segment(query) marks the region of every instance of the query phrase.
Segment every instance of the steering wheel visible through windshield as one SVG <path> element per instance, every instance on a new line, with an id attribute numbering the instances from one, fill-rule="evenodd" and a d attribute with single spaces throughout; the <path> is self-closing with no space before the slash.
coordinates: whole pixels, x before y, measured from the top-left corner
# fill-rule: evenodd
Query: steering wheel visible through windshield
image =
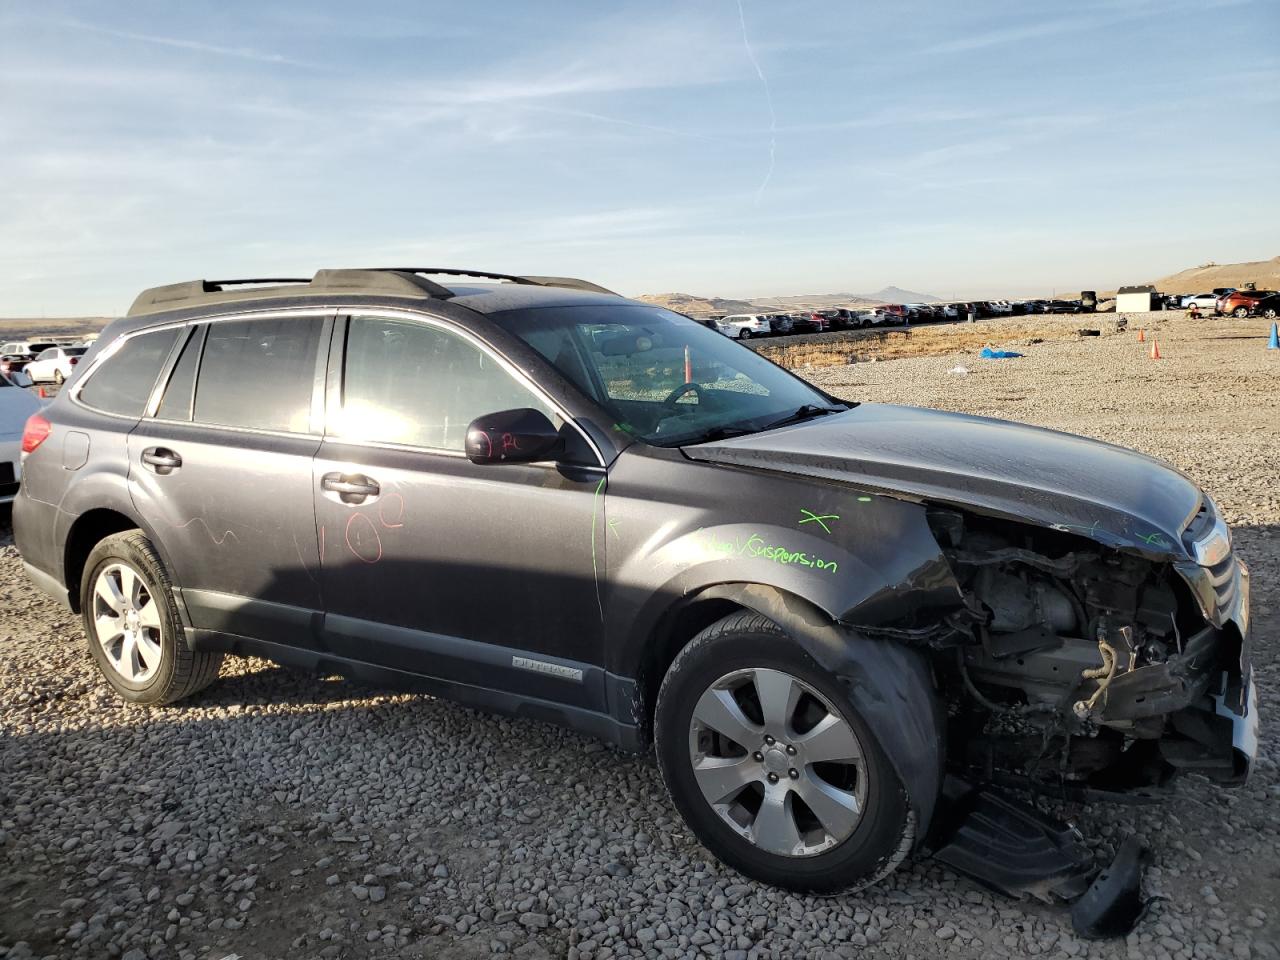
<path id="1" fill-rule="evenodd" d="M 535 308 L 494 313 L 490 318 L 525 341 L 606 411 L 624 431 L 650 443 L 667 447 L 757 431 L 800 413 L 841 409 L 809 385 L 721 334 L 683 316 L 661 308 L 624 303 Z"/>

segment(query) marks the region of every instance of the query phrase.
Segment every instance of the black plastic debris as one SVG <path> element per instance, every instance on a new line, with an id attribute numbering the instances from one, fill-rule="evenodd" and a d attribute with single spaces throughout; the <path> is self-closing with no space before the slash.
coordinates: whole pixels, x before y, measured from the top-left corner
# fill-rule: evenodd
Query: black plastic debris
<path id="1" fill-rule="evenodd" d="M 1143 898 L 1141 888 L 1142 875 L 1148 858 L 1147 852 L 1134 836 L 1125 839 L 1111 865 L 1100 872 L 1088 889 L 1071 907 L 1072 925 L 1077 934 L 1087 939 L 1100 939 L 1122 937 L 1133 931 L 1147 910 L 1147 901 Z"/>
<path id="2" fill-rule="evenodd" d="M 1049 904 L 1070 902 L 1073 929 L 1087 940 L 1123 937 L 1133 930 L 1147 910 L 1140 887 L 1148 853 L 1134 837 L 1125 839 L 1111 865 L 1099 871 L 1093 855 L 1076 829 L 1041 812 L 1029 804 L 985 786 L 974 786 L 956 777 L 947 777 L 929 846 L 935 858 L 993 890 L 1018 899 L 1031 896 Z"/>
<path id="3" fill-rule="evenodd" d="M 992 889 L 1019 899 L 1029 894 L 1046 903 L 1074 899 L 1085 891 L 1094 869 L 1093 856 L 1076 830 L 1037 811 L 1034 807 L 989 789 L 974 787 L 955 778 L 948 778 L 944 792 L 944 812 L 932 846 L 935 858 Z"/>

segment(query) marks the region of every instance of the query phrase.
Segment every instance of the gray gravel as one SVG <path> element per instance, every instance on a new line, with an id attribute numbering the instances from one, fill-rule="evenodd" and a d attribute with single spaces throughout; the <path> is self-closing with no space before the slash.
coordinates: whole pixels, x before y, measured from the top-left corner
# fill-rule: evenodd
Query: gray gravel
<path id="1" fill-rule="evenodd" d="M 1261 322 L 1172 323 L 1159 327 L 1164 361 L 1149 361 L 1130 335 L 1030 345 L 1022 360 L 986 361 L 962 354 L 810 371 L 806 374 L 846 397 L 916 403 L 1021 419 L 1098 436 L 1169 458 L 1208 486 L 1236 527 L 1237 548 L 1253 568 L 1254 653 L 1264 706 L 1262 754 L 1252 783 L 1230 792 L 1187 778 L 1164 808 L 1096 806 L 1066 810 L 1105 852 L 1132 830 L 1153 846 L 1152 912 L 1129 940 L 1087 945 L 1073 936 L 1065 911 L 995 897 L 933 863 L 912 863 L 866 894 L 825 899 L 795 896 L 746 881 L 709 859 L 673 812 L 651 758 L 635 759 L 551 726 L 490 717 L 426 697 L 383 694 L 342 681 L 305 678 L 257 660 L 229 660 L 217 685 L 185 704 L 151 711 L 125 707 L 111 695 L 86 658 L 79 622 L 27 586 L 5 525 L 0 533 L 0 640 L 0 956 L 165 958 L 282 957 L 762 957 L 1280 957 L 1280 839 L 1274 714 L 1265 713 L 1280 680 L 1276 666 L 1280 448 L 1276 430 L 1280 355 L 1264 351 Z"/>

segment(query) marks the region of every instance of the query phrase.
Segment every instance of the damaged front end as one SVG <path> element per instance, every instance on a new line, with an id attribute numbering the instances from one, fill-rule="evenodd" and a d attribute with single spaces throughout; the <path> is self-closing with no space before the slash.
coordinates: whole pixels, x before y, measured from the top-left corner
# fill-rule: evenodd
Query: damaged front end
<path id="1" fill-rule="evenodd" d="M 963 608 L 928 638 L 940 687 L 948 701 L 949 777 L 930 848 L 941 861 L 1008 895 L 1072 901 L 1072 924 L 1086 938 L 1125 935 L 1146 910 L 1140 886 L 1145 853 L 1132 836 L 1123 842 L 1111 864 L 1098 866 L 1074 828 L 998 791 L 1003 785 L 1062 799 L 1156 800 L 1179 772 L 1197 772 L 1226 785 L 1244 783 L 1256 752 L 1257 709 L 1248 655 L 1248 570 L 1232 553 L 1228 531 L 1208 501 L 1182 534 L 1182 552 L 1161 537 L 1164 552 L 1107 546 L 1073 533 L 943 509 L 931 509 L 928 520 L 959 585 Z"/>
<path id="2" fill-rule="evenodd" d="M 1195 771 L 1227 785 L 1245 781 L 1256 749 L 1256 710 L 1252 709 L 1247 644 L 1248 573 L 1231 552 L 1225 529 L 1208 505 L 1186 531 L 1188 561 L 1102 546 L 1074 534 L 942 510 L 931 511 L 930 522 L 960 586 L 966 612 L 951 619 L 949 635 L 934 638 L 942 653 L 935 661 L 949 695 L 953 769 L 988 782 L 1016 781 L 1061 795 L 1129 794 L 1133 798 L 1153 797 L 1179 771 Z"/>

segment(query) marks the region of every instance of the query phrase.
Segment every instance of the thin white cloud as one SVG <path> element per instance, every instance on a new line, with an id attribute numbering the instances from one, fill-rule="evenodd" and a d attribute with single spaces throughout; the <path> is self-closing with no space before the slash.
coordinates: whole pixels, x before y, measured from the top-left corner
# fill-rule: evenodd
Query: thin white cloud
<path id="1" fill-rule="evenodd" d="M 1016 27 L 1009 27 L 953 38 L 918 51 L 917 56 L 974 51 L 987 48 L 1093 29 L 1096 25 L 1096 21 L 1082 17 L 1060 19 Z"/>
<path id="2" fill-rule="evenodd" d="M 315 65 L 296 60 L 277 53 L 259 51 L 249 47 L 229 47 L 178 37 L 170 37 L 108 28 L 73 20 L 62 21 L 60 25 L 83 31 L 130 41 L 140 42 L 224 57 L 228 57 L 268 64 L 313 68 Z"/>

